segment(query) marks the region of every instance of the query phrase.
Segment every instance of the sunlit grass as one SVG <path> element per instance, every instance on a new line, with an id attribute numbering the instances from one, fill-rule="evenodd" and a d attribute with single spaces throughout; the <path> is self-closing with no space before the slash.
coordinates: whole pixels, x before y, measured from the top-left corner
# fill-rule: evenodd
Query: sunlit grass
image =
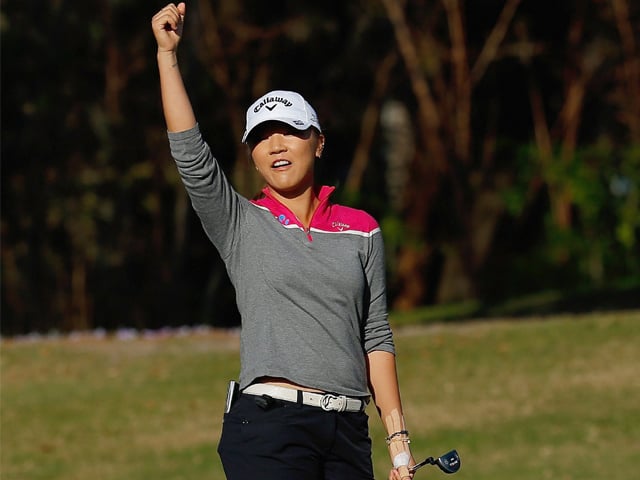
<path id="1" fill-rule="evenodd" d="M 424 327 L 396 326 L 396 339 L 405 413 L 412 435 L 412 448 L 416 457 L 440 454 L 456 447 L 462 456 L 462 469 L 454 479 L 632 479 L 640 462 L 640 410 L 637 405 L 640 394 L 640 311 L 531 319 L 456 323 Z M 236 377 L 238 368 L 238 337 L 216 333 L 179 338 L 119 340 L 55 340 L 30 343 L 5 341 L 2 345 L 1 434 L 0 475 L 3 480 L 71 480 L 224 479 L 216 451 L 227 380 Z M 378 414 L 370 407 L 376 478 L 385 479 L 389 464 Z M 439 477 L 443 474 L 427 466 L 415 478 Z"/>

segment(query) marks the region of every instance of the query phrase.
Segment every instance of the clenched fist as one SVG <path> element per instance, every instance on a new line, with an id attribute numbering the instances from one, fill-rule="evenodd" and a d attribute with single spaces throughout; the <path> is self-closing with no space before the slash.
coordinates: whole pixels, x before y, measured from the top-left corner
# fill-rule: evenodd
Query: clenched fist
<path id="1" fill-rule="evenodd" d="M 160 10 L 157 14 L 153 16 L 151 23 L 153 32 L 158 45 L 158 52 L 175 52 L 182 36 L 185 15 L 186 13 L 186 4 L 182 2 L 177 5 L 171 3 Z"/>

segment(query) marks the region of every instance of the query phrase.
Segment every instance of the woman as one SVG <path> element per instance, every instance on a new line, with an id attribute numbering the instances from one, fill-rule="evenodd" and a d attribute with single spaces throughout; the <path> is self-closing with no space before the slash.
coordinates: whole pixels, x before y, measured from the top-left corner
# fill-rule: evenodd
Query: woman
<path id="1" fill-rule="evenodd" d="M 364 212 L 328 202 L 333 188 L 314 184 L 314 161 L 322 155 L 325 139 L 314 109 L 296 92 L 273 91 L 260 98 L 247 110 L 247 122 L 243 142 L 248 145 L 254 165 L 266 182 L 262 197 L 252 202 L 234 192 L 202 137 L 178 67 L 177 52 L 187 6 L 168 4 L 152 18 L 152 27 L 158 46 L 157 56 L 163 106 L 172 153 L 194 208 L 210 240 L 220 252 L 235 288 L 238 307 L 242 318 L 240 393 L 230 398 L 218 450 L 228 479 L 233 479 L 373 479 L 370 442 L 365 409 L 371 394 L 388 433 L 387 441 L 393 465 L 389 479 L 411 479 L 408 466 L 413 465 L 397 381 L 393 340 L 387 319 L 382 235 L 376 221 Z"/>

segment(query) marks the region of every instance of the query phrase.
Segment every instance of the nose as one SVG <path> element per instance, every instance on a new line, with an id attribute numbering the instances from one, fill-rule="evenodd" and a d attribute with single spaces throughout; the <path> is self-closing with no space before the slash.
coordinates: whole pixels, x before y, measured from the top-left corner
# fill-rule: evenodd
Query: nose
<path id="1" fill-rule="evenodd" d="M 273 132 L 269 137 L 269 153 L 274 154 L 281 153 L 286 150 L 286 146 L 284 140 L 284 135 L 277 132 Z"/>

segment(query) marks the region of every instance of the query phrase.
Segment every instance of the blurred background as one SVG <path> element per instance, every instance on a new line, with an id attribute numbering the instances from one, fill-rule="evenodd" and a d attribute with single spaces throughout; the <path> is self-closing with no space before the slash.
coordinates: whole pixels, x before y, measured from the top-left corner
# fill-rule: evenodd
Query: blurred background
<path id="1" fill-rule="evenodd" d="M 240 192 L 252 197 L 261 187 L 241 142 L 245 108 L 259 95 L 274 88 L 299 90 L 318 111 L 328 143 L 317 173 L 322 182 L 338 186 L 334 200 L 368 210 L 380 221 L 386 241 L 390 308 L 398 312 L 429 306 L 461 305 L 460 315 L 485 316 L 511 301 L 510 315 L 533 308 L 576 310 L 640 307 L 640 4 L 631 0 L 433 0 L 276 1 L 196 0 L 189 2 L 179 61 L 205 138 Z M 155 46 L 149 19 L 167 2 L 124 0 L 3 0 L 1 14 L 2 76 L 2 334 L 120 328 L 150 329 L 182 325 L 238 326 L 233 290 L 218 255 L 201 230 L 170 158 L 160 103 Z"/>

